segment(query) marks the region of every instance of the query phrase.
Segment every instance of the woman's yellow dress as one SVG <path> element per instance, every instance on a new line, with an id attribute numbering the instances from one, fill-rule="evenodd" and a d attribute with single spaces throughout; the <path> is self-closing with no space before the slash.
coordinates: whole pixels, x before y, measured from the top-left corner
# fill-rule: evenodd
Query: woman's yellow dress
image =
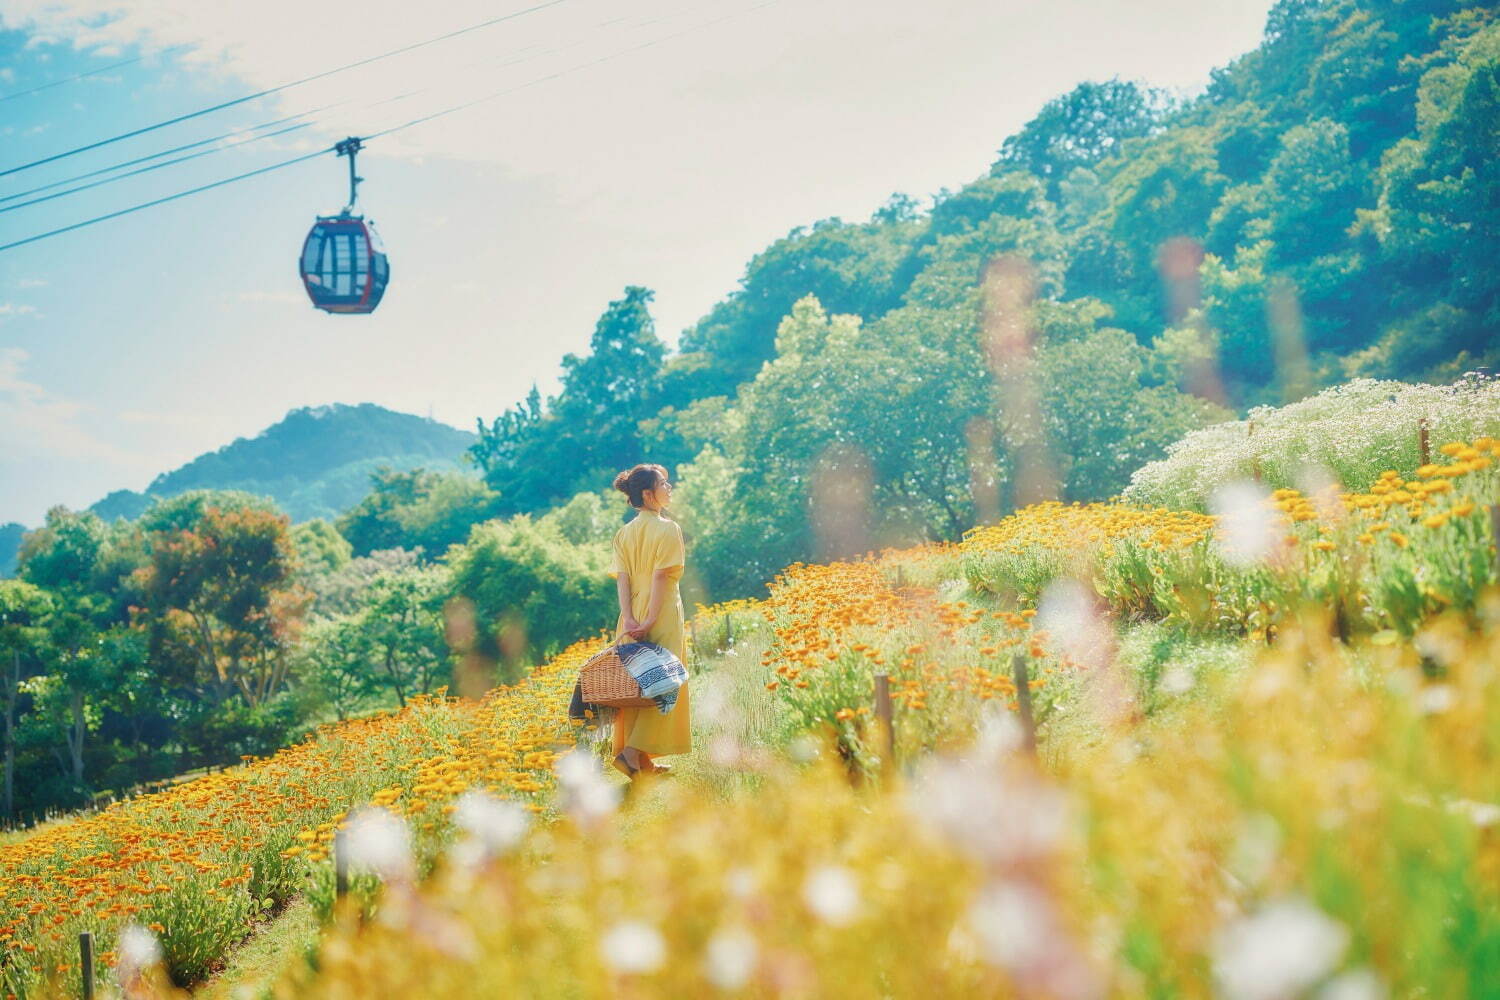
<path id="1" fill-rule="evenodd" d="M 636 517 L 619 528 L 613 541 L 614 557 L 609 576 L 617 578 L 621 572 L 629 576 L 633 617 L 640 623 L 649 611 L 652 580 L 656 569 L 666 569 L 669 588 L 662 601 L 657 621 L 644 638 L 671 651 L 686 665 L 684 612 L 678 585 L 685 564 L 685 548 L 680 525 L 657 512 L 642 508 Z M 653 756 L 687 753 L 691 748 L 689 684 L 684 682 L 672 711 L 664 715 L 655 708 L 618 708 L 613 731 L 613 753 L 618 754 L 628 746 Z M 624 614 L 619 615 L 615 635 L 617 641 L 624 636 Z"/>

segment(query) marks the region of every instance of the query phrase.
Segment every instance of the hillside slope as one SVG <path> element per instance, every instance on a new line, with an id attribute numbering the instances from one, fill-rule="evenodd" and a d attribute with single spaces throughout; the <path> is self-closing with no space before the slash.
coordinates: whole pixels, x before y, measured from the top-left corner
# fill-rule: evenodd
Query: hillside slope
<path id="1" fill-rule="evenodd" d="M 471 433 L 423 417 L 391 411 L 374 404 L 335 404 L 297 409 L 253 438 L 242 438 L 157 477 L 144 492 L 114 491 L 89 509 L 107 519 L 138 516 L 153 499 L 175 496 L 196 488 L 235 489 L 271 497 L 295 521 L 336 516 L 356 504 L 368 490 L 370 473 L 382 465 L 398 468 L 458 468 L 459 458 L 475 438 Z"/>

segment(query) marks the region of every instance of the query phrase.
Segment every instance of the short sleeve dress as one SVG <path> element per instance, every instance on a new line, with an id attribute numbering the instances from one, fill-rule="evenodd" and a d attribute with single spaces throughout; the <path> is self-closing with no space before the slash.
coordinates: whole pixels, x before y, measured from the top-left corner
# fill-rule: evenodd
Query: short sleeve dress
<path id="1" fill-rule="evenodd" d="M 646 640 L 667 648 L 686 664 L 684 611 L 678 585 L 685 563 L 685 549 L 681 527 L 655 510 L 641 509 L 636 517 L 619 528 L 613 541 L 613 561 L 609 573 L 614 578 L 625 572 L 630 582 L 632 613 L 638 622 L 644 619 L 649 609 L 653 574 L 658 569 L 669 569 L 665 582 L 671 588 L 663 597 L 657 621 L 646 635 Z M 614 722 L 613 749 L 616 755 L 629 746 L 653 756 L 687 753 L 691 748 L 689 682 L 683 683 L 673 710 L 664 715 L 654 708 L 620 708 Z M 623 637 L 624 614 L 618 619 L 615 638 Z"/>

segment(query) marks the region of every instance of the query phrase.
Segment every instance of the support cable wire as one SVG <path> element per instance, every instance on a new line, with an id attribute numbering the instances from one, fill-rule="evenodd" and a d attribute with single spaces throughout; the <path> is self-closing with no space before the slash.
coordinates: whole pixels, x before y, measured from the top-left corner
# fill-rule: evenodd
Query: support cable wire
<path id="1" fill-rule="evenodd" d="M 444 109 L 377 132 L 364 138 L 364 142 L 398 132 L 544 82 L 550 81 L 643 49 L 690 34 L 777 4 L 782 0 L 765 0 L 751 7 L 698 24 L 674 33 L 573 66 L 513 87 Z M 119 217 L 310 160 L 337 150 L 337 144 L 237 175 L 19 240 L 0 245 L 2 252 Z"/>
<path id="2" fill-rule="evenodd" d="M 270 132 L 245 138 L 239 141 L 141 167 L 127 172 L 11 205 L 0 207 L 0 215 L 56 199 L 128 178 L 210 155 L 225 149 L 232 149 L 262 140 L 280 136 L 306 128 L 316 123 L 312 121 L 304 121 Z"/>
<path id="3" fill-rule="evenodd" d="M 0 178 L 84 152 L 232 107 L 311 82 L 450 39 L 568 2 L 568 0 L 545 0 L 545 2 L 438 36 L 394 49 L 228 101 L 49 156 L 0 171 Z"/>
<path id="4" fill-rule="evenodd" d="M 267 129 L 341 107 L 353 102 L 345 100 L 283 117 L 252 126 L 230 130 L 213 137 L 189 143 L 55 181 L 22 191 L 0 196 L 0 204 L 144 163 L 239 136 Z M 581 40 L 534 52 L 527 51 L 537 46 L 529 46 L 520 51 L 528 53 L 494 65 L 491 69 L 504 69 L 544 55 L 552 55 L 583 44 L 586 40 Z M 146 172 L 154 167 L 125 173 L 46 198 L 37 198 L 19 205 L 0 207 L 0 214 L 19 208 Z M 218 146 L 205 152 L 172 160 L 171 164 L 179 163 L 262 139 L 274 137 L 297 129 L 289 128 L 257 136 L 253 139 Z M 435 89 L 437 85 L 429 85 L 368 104 L 368 110 L 399 102 Z M 488 64 L 484 59 L 465 64 L 464 70 Z M 318 123 L 312 119 L 296 128 Z"/>
<path id="5" fill-rule="evenodd" d="M 345 101 L 297 113 L 252 126 L 239 128 L 205 139 L 182 145 L 44 184 L 30 189 L 0 196 L 0 204 L 116 171 L 242 135 L 272 128 L 340 106 L 349 102 Z M 232 143 L 218 148 L 233 148 L 241 143 Z"/>
<path id="6" fill-rule="evenodd" d="M 9 243 L 0 245 L 1 252 L 149 208 L 286 167 L 322 156 L 334 151 L 334 146 L 330 145 L 313 152 L 217 181 L 66 226 Z"/>

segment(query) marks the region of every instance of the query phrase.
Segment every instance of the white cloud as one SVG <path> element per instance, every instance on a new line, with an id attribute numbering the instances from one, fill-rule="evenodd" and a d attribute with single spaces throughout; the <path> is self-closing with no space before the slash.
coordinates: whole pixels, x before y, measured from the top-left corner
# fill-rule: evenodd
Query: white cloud
<path id="1" fill-rule="evenodd" d="M 26 290 L 46 287 L 48 284 L 47 280 L 40 278 L 26 277 L 17 280 L 16 285 L 17 289 Z"/>
<path id="2" fill-rule="evenodd" d="M 0 325 L 10 320 L 23 317 L 40 318 L 41 314 L 35 307 L 27 304 L 20 304 L 8 302 L 0 302 Z"/>
<path id="3" fill-rule="evenodd" d="M 82 429 L 78 422 L 85 409 L 84 405 L 58 396 L 23 376 L 23 370 L 30 356 L 26 350 L 13 347 L 0 348 L 0 451 L 11 457 L 23 456 L 100 459 L 113 463 L 129 461 L 132 456 L 102 442 Z"/>

